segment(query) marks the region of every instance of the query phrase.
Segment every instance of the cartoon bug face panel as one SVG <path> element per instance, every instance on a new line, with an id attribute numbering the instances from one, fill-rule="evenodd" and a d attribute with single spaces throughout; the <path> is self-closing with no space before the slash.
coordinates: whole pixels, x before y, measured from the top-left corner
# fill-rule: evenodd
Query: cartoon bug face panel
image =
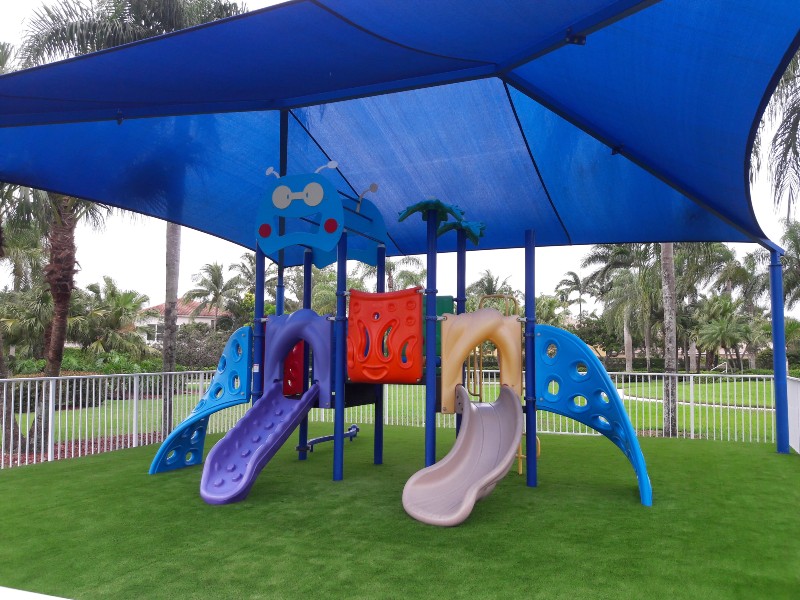
<path id="1" fill-rule="evenodd" d="M 259 246 L 265 254 L 269 255 L 281 249 L 296 245 L 301 245 L 328 251 L 333 250 L 340 238 L 344 227 L 343 207 L 337 191 L 333 184 L 320 174 L 303 174 L 283 177 L 279 179 L 270 180 L 266 199 L 262 204 L 257 215 L 256 238 Z M 279 234 L 279 217 L 284 217 L 284 235 Z"/>

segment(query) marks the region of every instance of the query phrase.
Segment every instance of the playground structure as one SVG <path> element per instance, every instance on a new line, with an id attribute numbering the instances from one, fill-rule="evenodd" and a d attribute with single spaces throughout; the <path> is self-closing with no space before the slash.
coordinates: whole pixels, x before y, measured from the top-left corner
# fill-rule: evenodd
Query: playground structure
<path id="1" fill-rule="evenodd" d="M 279 263 L 276 316 L 257 317 L 252 328 L 243 328 L 232 335 L 209 388 L 196 408 L 163 443 L 150 467 L 150 474 L 200 464 L 209 414 L 252 399 L 253 407 L 207 454 L 200 485 L 201 498 L 210 504 L 224 504 L 245 499 L 261 471 L 297 429 L 299 458 L 304 461 L 315 443 L 333 440 L 333 480 L 344 477 L 344 439 L 356 437 L 357 429 L 344 430 L 344 407 L 364 403 L 375 404 L 374 464 L 383 463 L 382 384 L 424 382 L 426 398 L 425 467 L 407 481 L 402 498 L 407 514 L 426 523 L 449 526 L 465 521 L 476 501 L 490 494 L 516 457 L 525 424 L 528 486 L 536 486 L 537 439 L 535 433 L 535 410 L 548 410 L 576 419 L 608 437 L 628 457 L 637 475 L 641 502 L 649 507 L 653 496 L 642 453 L 614 386 L 590 349 L 573 335 L 555 328 L 536 326 L 532 292 L 525 288 L 530 312 L 524 319 L 489 308 L 465 313 L 465 257 L 467 237 L 477 244 L 483 231 L 482 225 L 464 220 L 462 210 L 434 199 L 415 204 L 400 214 L 400 221 L 420 213 L 428 231 L 427 288 L 384 292 L 386 229 L 380 214 L 370 200 L 342 198 L 320 173 L 285 177 L 283 168 L 273 184 L 259 213 L 257 254 L 256 315 L 264 315 L 263 272 L 267 256 Z M 464 386 L 464 364 L 473 350 L 487 339 L 497 346 L 502 390 L 496 402 L 473 403 Z M 455 313 L 438 314 L 436 282 L 437 237 L 455 230 L 458 249 L 458 280 Z M 304 309 L 283 315 L 283 262 L 286 251 L 299 245 L 304 251 Z M 310 309 L 311 265 L 324 266 L 337 262 L 337 315 L 321 316 Z M 377 293 L 345 291 L 347 258 L 354 257 L 377 267 Z M 435 412 L 458 414 L 457 441 L 443 461 L 435 463 Z M 307 438 L 307 414 L 314 407 L 334 410 L 334 433 L 310 442 Z M 530 379 L 522 406 L 523 322 L 527 375 Z"/>
<path id="2" fill-rule="evenodd" d="M 266 256 L 281 267 L 339 262 L 339 301 L 334 322 L 334 399 L 319 397 L 335 409 L 334 480 L 343 478 L 343 417 L 346 359 L 345 258 L 382 261 L 384 256 L 428 253 L 424 329 L 427 340 L 435 335 L 437 215 L 431 212 L 425 228 L 391 223 L 390 232 L 370 231 L 414 199 L 431 193 L 457 201 L 473 218 L 490 224 L 482 249 L 525 248 L 526 308 L 524 331 L 527 484 L 537 485 L 536 461 L 532 459 L 535 410 L 561 411 L 590 421 L 633 457 L 634 440 L 614 416 L 597 413 L 617 404 L 616 394 L 582 387 L 589 380 L 605 385 L 586 361 L 574 370 L 562 351 L 572 343 L 552 335 L 546 360 L 535 352 L 534 261 L 536 248 L 603 243 L 688 242 L 754 242 L 769 250 L 776 444 L 779 453 L 790 452 L 781 249 L 761 230 L 751 200 L 748 159 L 770 96 L 799 47 L 800 4 L 795 0 L 774 0 L 766 12 L 756 0 L 727 3 L 630 1 L 553 3 L 416 0 L 398 11 L 391 3 L 296 1 L 176 33 L 0 77 L 0 181 L 100 202 L 188 226 L 253 249 L 253 232 L 260 240 L 257 290 L 261 287 Z M 232 391 L 221 368 L 219 384 L 162 456 L 171 468 L 198 460 L 205 410 L 246 399 L 242 384 Z M 426 348 L 426 465 L 435 458 L 436 352 Z M 257 403 L 264 393 L 265 324 L 257 318 L 253 332 L 251 399 Z M 459 252 L 459 275 L 463 277 L 467 225 L 456 218 L 456 245 L 447 235 L 438 249 Z M 332 174 L 332 188 L 319 173 L 301 176 L 333 155 L 348 165 Z M 382 200 L 379 212 L 358 193 L 376 179 L 381 182 Z M 279 163 L 279 179 L 265 192 L 260 175 L 263 162 Z M 304 368 L 284 382 L 289 387 L 306 383 Z M 307 31 L 316 43 L 297 45 L 297 30 Z M 381 461 L 382 435 L 376 427 L 376 463 Z M 347 396 L 369 401 L 370 389 Z M 554 371 L 550 379 L 535 371 L 538 366 Z M 572 385 L 582 386 L 580 395 L 568 397 Z M 281 314 L 283 281 L 276 301 Z M 300 447 L 307 441 L 300 421 Z M 382 410 L 378 392 L 371 399 Z"/>

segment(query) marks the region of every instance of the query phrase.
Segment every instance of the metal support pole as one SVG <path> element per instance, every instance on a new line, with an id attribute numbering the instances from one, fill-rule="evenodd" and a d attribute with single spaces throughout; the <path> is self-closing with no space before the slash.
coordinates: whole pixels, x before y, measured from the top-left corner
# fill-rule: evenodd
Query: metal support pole
<path id="1" fill-rule="evenodd" d="M 777 452 L 789 454 L 789 446 L 788 398 L 784 309 L 783 292 L 783 278 L 780 254 L 775 250 L 771 250 L 770 277 L 770 287 L 772 322 L 773 356 L 775 407 Z"/>
<path id="2" fill-rule="evenodd" d="M 257 246 L 255 260 L 255 289 L 253 339 L 253 377 L 251 391 L 251 399 L 254 404 L 263 395 L 263 372 L 262 368 L 265 348 L 265 324 L 262 320 L 264 312 L 265 256 L 261 249 Z"/>
<path id="3" fill-rule="evenodd" d="M 525 236 L 525 307 L 526 315 L 524 327 L 525 367 L 525 396 L 526 440 L 526 482 L 529 487 L 536 487 L 538 482 L 536 450 L 536 399 L 535 384 L 536 380 L 535 367 L 535 323 L 536 319 L 535 308 L 535 231 L 526 229 Z"/>
<path id="4" fill-rule="evenodd" d="M 138 374 L 133 374 L 133 380 L 132 419 L 133 447 L 138 447 L 139 443 L 139 376 Z"/>
<path id="5" fill-rule="evenodd" d="M 54 443 L 55 429 L 54 425 L 55 409 L 55 395 L 58 378 L 49 378 L 49 393 L 47 427 L 48 427 L 47 438 L 47 461 L 54 461 Z M 44 430 L 41 434 L 44 435 Z"/>
<path id="6" fill-rule="evenodd" d="M 284 281 L 283 250 L 279 250 L 279 261 L 277 273 L 276 290 L 276 308 L 275 312 L 276 316 L 283 315 L 285 308 L 285 288 Z"/>
<path id="7" fill-rule="evenodd" d="M 334 375 L 335 379 L 334 418 L 334 456 L 333 481 L 339 481 L 343 479 L 344 416 L 345 402 L 344 392 L 345 382 L 346 327 L 346 288 L 347 235 L 345 231 L 338 242 L 337 259 L 337 305 L 335 325 L 335 362 Z"/>
<path id="8" fill-rule="evenodd" d="M 307 248 L 304 253 L 304 263 L 303 267 L 304 271 L 303 288 L 303 309 L 311 309 L 312 265 L 313 252 Z M 301 422 L 299 426 L 299 436 L 298 445 L 301 449 L 298 456 L 299 460 L 307 460 L 307 454 L 306 448 L 308 441 L 308 416 L 306 415 Z M 309 359 L 310 355 L 308 343 L 304 344 L 303 369 L 303 392 L 307 392 L 309 385 Z"/>
<path id="9" fill-rule="evenodd" d="M 374 450 L 374 465 L 381 465 L 383 462 L 384 430 L 383 424 L 384 406 L 384 386 L 380 384 L 375 385 Z M 376 280 L 376 293 L 385 293 L 385 280 L 386 250 L 385 245 L 379 244 L 377 248 Z"/>
<path id="10" fill-rule="evenodd" d="M 461 314 L 465 312 L 466 296 L 466 246 L 467 238 L 465 230 L 459 228 L 457 231 L 457 284 L 456 313 Z M 462 413 L 456 413 L 456 437 L 459 434 L 462 421 Z M 466 378 L 466 371 L 462 367 L 462 383 L 464 383 Z"/>
<path id="11" fill-rule="evenodd" d="M 288 110 L 281 110 L 279 117 L 279 142 L 280 146 L 279 151 L 279 175 L 282 177 L 287 174 L 288 162 Z M 276 315 L 280 315 L 284 314 L 285 304 L 284 264 L 284 250 L 279 250 L 278 255 L 278 268 L 276 288 Z M 285 221 L 283 217 L 279 217 L 278 223 L 279 235 L 282 236 L 285 234 Z"/>
<path id="12" fill-rule="evenodd" d="M 437 368 L 435 339 L 436 333 L 436 274 L 438 215 L 437 210 L 427 210 L 427 281 L 425 314 L 426 356 L 426 395 L 425 440 L 425 467 L 433 465 L 436 461 L 436 372 Z"/>

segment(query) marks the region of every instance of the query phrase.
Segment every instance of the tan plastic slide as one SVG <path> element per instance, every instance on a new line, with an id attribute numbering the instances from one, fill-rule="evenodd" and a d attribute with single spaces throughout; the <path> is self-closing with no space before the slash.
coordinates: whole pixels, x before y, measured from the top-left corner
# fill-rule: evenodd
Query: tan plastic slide
<path id="1" fill-rule="evenodd" d="M 464 386 L 458 385 L 455 390 L 459 402 L 463 404 L 463 417 L 460 432 L 452 449 L 441 461 L 414 474 L 405 485 L 402 499 L 404 508 L 411 517 L 428 524 L 442 526 L 454 526 L 463 522 L 470 514 L 476 501 L 488 495 L 508 472 L 515 458 L 517 447 L 521 439 L 523 424 L 523 416 L 520 398 L 512 388 L 504 384 L 496 402 L 479 404 L 471 402 Z"/>

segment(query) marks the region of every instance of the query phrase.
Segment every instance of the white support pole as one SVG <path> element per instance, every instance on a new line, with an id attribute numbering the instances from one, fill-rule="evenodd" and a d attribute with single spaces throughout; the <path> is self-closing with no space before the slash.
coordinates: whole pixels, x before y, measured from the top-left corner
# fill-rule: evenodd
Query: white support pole
<path id="1" fill-rule="evenodd" d="M 690 391 L 689 400 L 690 422 L 690 438 L 694 439 L 695 435 L 694 434 L 695 421 L 694 408 L 694 392 L 695 376 L 690 374 Z"/>
<path id="2" fill-rule="evenodd" d="M 133 447 L 138 447 L 138 443 L 139 433 L 138 429 L 139 413 L 139 374 L 133 374 L 133 405 L 132 414 L 133 422 L 132 426 L 133 440 Z"/>
<path id="3" fill-rule="evenodd" d="M 48 417 L 48 434 L 47 459 L 49 462 L 54 460 L 54 436 L 55 430 L 54 426 L 55 406 L 55 394 L 57 379 L 55 378 L 50 378 L 49 381 Z"/>

